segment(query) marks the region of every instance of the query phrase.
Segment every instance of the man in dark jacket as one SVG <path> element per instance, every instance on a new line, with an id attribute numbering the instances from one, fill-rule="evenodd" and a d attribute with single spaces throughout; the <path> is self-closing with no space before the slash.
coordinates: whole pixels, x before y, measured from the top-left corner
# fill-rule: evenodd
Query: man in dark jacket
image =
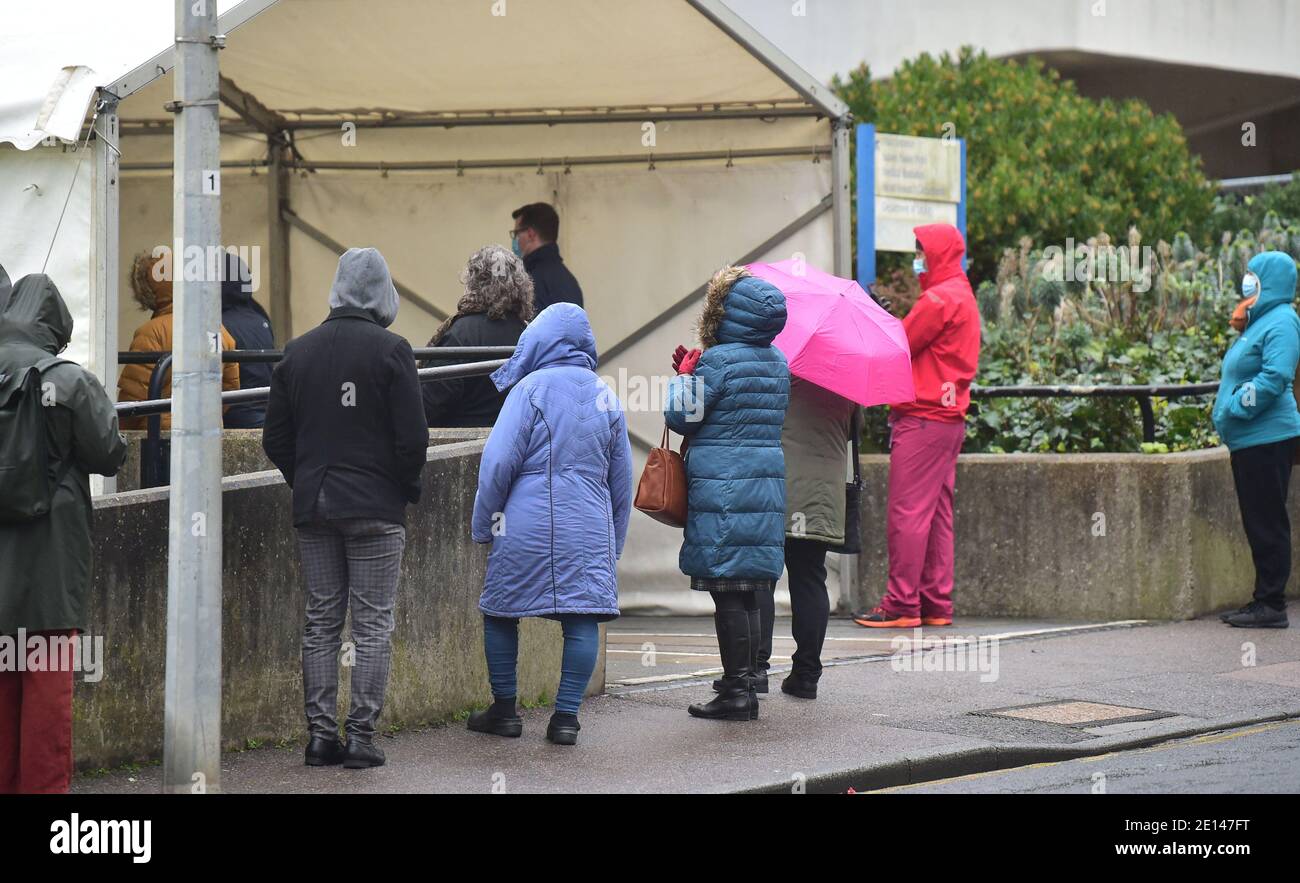
<path id="1" fill-rule="evenodd" d="M 127 455 L 112 401 L 94 375 L 74 363 L 63 361 L 43 367 L 39 384 L 45 428 L 44 436 L 30 439 L 32 444 L 44 445 L 53 492 L 48 513 L 33 520 L 0 522 L 0 637 L 12 647 L 20 633 L 27 637 L 17 652 L 25 654 L 34 645 L 67 647 L 86 626 L 92 567 L 90 473 L 114 475 Z M 0 666 L 0 793 L 62 793 L 68 791 L 72 769 L 72 699 L 74 675 L 72 664 L 37 671 L 10 658 Z M 47 275 L 33 274 L 18 280 L 0 314 L 0 405 L 11 402 L 29 369 L 63 351 L 70 339 L 74 322 L 60 294 Z"/>
<path id="2" fill-rule="evenodd" d="M 274 349 L 274 336 L 269 317 L 263 308 L 253 297 L 253 285 L 248 268 L 238 256 L 227 252 L 221 284 L 222 302 L 222 324 L 234 339 L 236 348 L 240 350 Z M 266 406 L 260 402 L 231 405 L 225 412 L 223 423 L 226 428 L 259 428 L 264 424 Z M 270 386 L 272 364 L 263 362 L 242 362 L 239 367 L 240 389 Z"/>
<path id="3" fill-rule="evenodd" d="M 329 299 L 331 313 L 321 325 L 289 343 L 272 376 L 262 447 L 290 486 L 307 596 L 303 646 L 303 675 L 309 735 L 306 764 L 361 768 L 383 765 L 384 754 L 373 742 L 376 722 L 382 709 L 391 660 L 390 635 L 405 534 L 405 505 L 418 502 L 428 439 L 413 352 L 408 341 L 385 329 L 395 320 L 399 300 L 383 256 L 373 248 L 353 249 L 341 256 Z M 340 746 L 335 716 L 341 631 L 351 599 L 352 637 L 356 646 L 346 747 Z"/>
<path id="4" fill-rule="evenodd" d="M 539 313 L 554 302 L 568 302 L 583 306 L 583 295 L 577 280 L 564 264 L 557 245 L 559 222 L 558 214 L 550 204 L 538 202 L 524 206 L 513 212 L 512 247 L 517 255 L 522 256 L 526 268 L 533 280 L 535 313 Z"/>

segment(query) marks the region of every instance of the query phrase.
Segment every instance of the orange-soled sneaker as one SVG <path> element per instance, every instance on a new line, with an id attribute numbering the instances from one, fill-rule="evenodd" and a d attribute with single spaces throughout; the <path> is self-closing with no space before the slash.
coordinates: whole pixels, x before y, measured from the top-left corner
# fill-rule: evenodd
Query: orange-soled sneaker
<path id="1" fill-rule="evenodd" d="M 952 625 L 952 616 L 923 616 L 921 619 L 921 625 L 926 626 L 932 626 L 939 627 Z"/>
<path id="2" fill-rule="evenodd" d="M 915 617 L 897 616 L 886 611 L 878 606 L 869 611 L 853 615 L 853 621 L 860 626 L 871 628 L 915 628 L 921 624 L 921 618 Z"/>

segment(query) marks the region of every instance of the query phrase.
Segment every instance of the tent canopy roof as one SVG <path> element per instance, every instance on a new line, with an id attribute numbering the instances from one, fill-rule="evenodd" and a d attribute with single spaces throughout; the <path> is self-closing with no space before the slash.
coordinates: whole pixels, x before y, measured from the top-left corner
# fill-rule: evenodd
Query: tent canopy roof
<path id="1" fill-rule="evenodd" d="M 219 27 L 228 37 L 221 59 L 222 74 L 267 109 L 289 121 L 369 115 L 555 113 L 620 109 L 775 107 L 840 116 L 846 109 L 833 94 L 762 38 L 718 0 L 639 0 L 635 3 L 581 0 L 498 0 L 497 4 L 456 0 L 224 0 Z M 0 54 L 5 69 L 25 58 L 28 68 L 5 78 L 8 83 L 29 83 L 28 93 L 0 101 L 0 139 L 22 144 L 10 111 L 21 105 L 39 110 L 62 66 L 83 64 L 94 68 L 94 83 L 121 97 L 136 96 L 121 112 L 124 120 L 166 119 L 162 104 L 171 98 L 171 0 L 136 0 L 111 4 L 67 0 L 45 7 L 44 17 L 21 35 L 26 52 Z M 68 5 L 80 7 L 74 35 L 68 25 Z M 94 21 L 99 39 L 87 42 L 84 25 Z M 27 132 L 40 128 L 32 117 Z"/>

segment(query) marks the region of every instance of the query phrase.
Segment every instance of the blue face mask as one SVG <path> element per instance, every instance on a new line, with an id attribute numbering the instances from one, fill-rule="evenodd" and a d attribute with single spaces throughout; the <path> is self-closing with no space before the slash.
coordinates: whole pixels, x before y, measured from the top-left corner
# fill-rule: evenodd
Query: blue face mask
<path id="1" fill-rule="evenodd" d="M 522 257 L 522 253 L 518 238 L 517 236 L 513 236 L 511 242 L 511 248 L 513 253 L 518 257 Z"/>
<path id="2" fill-rule="evenodd" d="M 926 265 L 924 258 L 914 258 L 913 263 L 913 269 L 915 274 L 918 276 L 928 271 Z"/>
<path id="3" fill-rule="evenodd" d="M 1257 295 L 1260 289 L 1259 278 L 1252 273 L 1247 273 L 1243 278 L 1241 288 L 1243 298 L 1248 298 Z"/>

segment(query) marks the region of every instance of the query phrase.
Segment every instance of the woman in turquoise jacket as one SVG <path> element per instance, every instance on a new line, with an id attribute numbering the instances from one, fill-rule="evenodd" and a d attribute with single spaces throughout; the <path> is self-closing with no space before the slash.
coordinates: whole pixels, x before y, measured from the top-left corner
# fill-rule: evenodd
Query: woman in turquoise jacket
<path id="1" fill-rule="evenodd" d="M 1228 448 L 1243 524 L 1250 545 L 1256 572 L 1254 601 L 1222 618 L 1231 626 L 1287 628 L 1284 593 L 1291 569 L 1291 540 L 1287 501 L 1288 486 L 1300 430 L 1300 417 L 1293 389 L 1300 352 L 1300 320 L 1293 306 L 1297 279 L 1296 262 L 1284 252 L 1266 252 L 1253 257 L 1241 285 L 1243 297 L 1258 295 L 1241 337 L 1226 351 L 1212 417 L 1218 435 Z"/>
<path id="2" fill-rule="evenodd" d="M 679 347 L 673 363 L 679 373 L 669 388 L 665 417 L 669 429 L 691 438 L 686 461 L 689 512 L 678 564 L 695 590 L 710 592 L 715 604 L 715 624 L 724 671 L 715 700 L 688 708 L 693 717 L 747 721 L 758 717 L 754 675 L 761 633 L 756 591 L 771 591 L 784 568 L 785 469 L 781 433 L 789 398 L 789 374 L 785 356 L 770 344 L 786 323 L 786 301 L 780 289 L 736 266 L 718 272 L 708 286 L 698 329 L 702 349 L 687 353 Z"/>

